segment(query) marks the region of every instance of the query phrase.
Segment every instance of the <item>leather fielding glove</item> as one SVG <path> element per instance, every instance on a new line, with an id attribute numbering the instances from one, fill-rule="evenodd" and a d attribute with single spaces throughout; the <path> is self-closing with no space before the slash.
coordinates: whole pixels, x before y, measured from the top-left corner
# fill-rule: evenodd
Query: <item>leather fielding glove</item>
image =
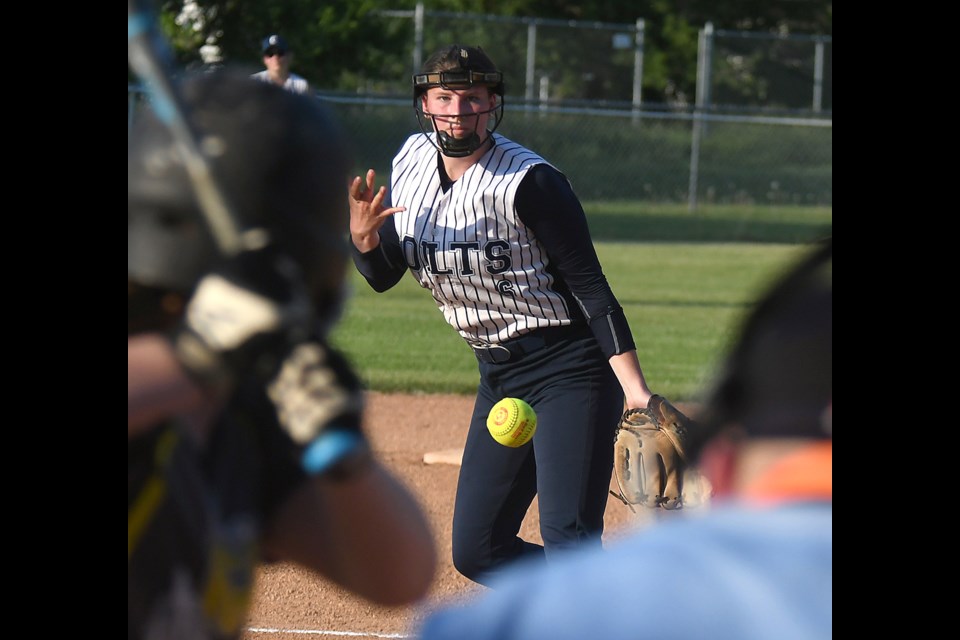
<path id="1" fill-rule="evenodd" d="M 364 400 L 360 381 L 342 355 L 319 340 L 309 340 L 295 346 L 282 363 L 276 376 L 267 386 L 267 393 L 275 406 L 280 424 L 295 442 L 303 447 L 302 465 L 310 474 L 323 474 L 334 479 L 346 478 L 370 461 L 370 451 L 361 429 Z"/>
<path id="2" fill-rule="evenodd" d="M 262 249 L 244 251 L 219 265 L 200 280 L 187 304 L 183 319 L 173 332 L 172 339 L 175 351 L 183 367 L 204 386 L 217 392 L 229 390 L 240 376 L 253 372 L 265 381 L 271 378 L 290 349 L 309 335 L 313 322 L 312 304 L 297 266 L 291 258 L 269 246 Z"/>
<path id="3" fill-rule="evenodd" d="M 615 438 L 614 472 L 620 492 L 612 494 L 628 505 L 639 504 L 652 508 L 660 507 L 670 510 L 703 505 L 709 498 L 709 483 L 694 469 L 688 467 L 685 446 L 697 425 L 660 395 L 653 395 L 646 409 L 628 409 L 621 418 Z"/>

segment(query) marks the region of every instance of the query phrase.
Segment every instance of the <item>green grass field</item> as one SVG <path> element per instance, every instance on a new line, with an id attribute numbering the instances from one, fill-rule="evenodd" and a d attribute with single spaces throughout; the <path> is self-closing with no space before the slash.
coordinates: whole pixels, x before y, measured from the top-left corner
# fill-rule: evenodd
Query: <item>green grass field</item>
<path id="1" fill-rule="evenodd" d="M 635 216 L 615 207 L 602 214 L 589 213 L 600 209 L 586 205 L 596 248 L 608 280 L 624 308 L 637 343 L 640 360 L 652 390 L 678 401 L 696 400 L 715 369 L 736 325 L 769 281 L 793 263 L 808 247 L 808 243 L 832 233 L 831 210 L 781 211 L 778 215 L 727 210 L 712 217 L 703 211 L 692 218 L 684 209 Z M 355 270 L 350 271 L 352 294 L 342 319 L 330 340 L 346 352 L 369 389 L 376 391 L 473 394 L 478 380 L 477 364 L 472 352 L 454 330 L 445 323 L 430 294 L 408 276 L 387 293 L 376 294 Z M 745 235 L 756 239 L 749 241 L 727 241 Z M 664 239 L 685 234 L 684 242 Z M 651 238 L 647 241 L 632 241 L 639 236 Z"/>

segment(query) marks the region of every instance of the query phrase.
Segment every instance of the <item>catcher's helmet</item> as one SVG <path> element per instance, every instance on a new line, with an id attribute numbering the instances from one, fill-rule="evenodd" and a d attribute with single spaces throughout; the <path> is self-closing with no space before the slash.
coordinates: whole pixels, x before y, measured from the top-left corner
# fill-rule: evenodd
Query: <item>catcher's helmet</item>
<path id="1" fill-rule="evenodd" d="M 266 229 L 272 244 L 292 257 L 301 268 L 321 322 L 328 323 L 338 315 L 343 296 L 348 250 L 348 219 L 347 186 L 352 165 L 349 142 L 334 115 L 319 100 L 251 79 L 240 71 L 219 71 L 188 77 L 180 86 L 188 118 L 215 177 L 242 228 Z M 128 287 L 187 295 L 219 257 L 179 151 L 168 129 L 149 111 L 140 116 L 128 140 Z M 130 313 L 143 307 L 130 300 Z"/>
<path id="2" fill-rule="evenodd" d="M 443 154 L 452 157 L 466 157 L 480 147 L 482 141 L 476 133 L 465 139 L 456 139 L 435 126 L 434 116 L 423 111 L 422 97 L 429 88 L 434 87 L 485 85 L 497 96 L 497 104 L 494 108 L 475 115 L 494 112 L 494 116 L 488 121 L 487 128 L 488 135 L 493 133 L 502 121 L 504 101 L 504 88 L 503 75 L 480 47 L 453 44 L 439 49 L 424 62 L 420 73 L 413 75 L 414 97 L 414 106 L 420 128 Z M 425 122 L 429 118 L 436 137 L 431 137 Z"/>

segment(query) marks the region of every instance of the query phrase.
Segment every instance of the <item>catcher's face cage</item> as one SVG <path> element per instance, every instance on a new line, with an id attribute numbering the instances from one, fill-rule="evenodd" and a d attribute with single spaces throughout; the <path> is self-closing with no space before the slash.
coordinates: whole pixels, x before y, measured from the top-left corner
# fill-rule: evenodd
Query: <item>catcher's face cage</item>
<path id="1" fill-rule="evenodd" d="M 423 112 L 423 98 L 429 88 L 440 87 L 450 90 L 477 85 L 487 86 L 497 97 L 497 105 L 490 109 L 468 115 L 472 117 L 491 113 L 495 115 L 487 121 L 486 131 L 489 137 L 497 129 L 503 118 L 504 96 L 503 74 L 499 71 L 485 72 L 461 69 L 417 74 L 413 75 L 414 93 L 414 105 L 420 129 L 441 153 L 449 157 L 465 157 L 470 155 L 480 147 L 482 142 L 476 132 L 466 138 L 460 139 L 452 137 L 438 127 L 436 123 L 436 115 Z M 435 138 L 428 135 L 431 130 L 437 133 Z M 428 118 L 431 125 L 429 129 L 426 125 Z"/>

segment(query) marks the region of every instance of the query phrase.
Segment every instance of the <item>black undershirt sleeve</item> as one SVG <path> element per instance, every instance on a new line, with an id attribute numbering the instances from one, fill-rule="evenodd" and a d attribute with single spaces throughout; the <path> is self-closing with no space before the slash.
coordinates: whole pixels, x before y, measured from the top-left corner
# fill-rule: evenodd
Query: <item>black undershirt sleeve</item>
<path id="1" fill-rule="evenodd" d="M 383 292 L 391 288 L 400 281 L 407 269 L 407 265 L 403 258 L 402 251 L 395 227 L 392 220 L 388 220 L 379 230 L 380 244 L 370 252 L 361 253 L 351 241 L 352 256 L 355 266 L 375 291 Z"/>
<path id="2" fill-rule="evenodd" d="M 569 182 L 563 174 L 550 165 L 540 164 L 530 169 L 519 185 L 515 199 L 517 215 L 522 222 L 531 228 L 546 251 L 555 269 L 555 274 L 563 280 L 585 316 L 603 352 L 610 357 L 636 348 L 627 320 L 604 275 L 590 235 L 585 213 Z"/>

